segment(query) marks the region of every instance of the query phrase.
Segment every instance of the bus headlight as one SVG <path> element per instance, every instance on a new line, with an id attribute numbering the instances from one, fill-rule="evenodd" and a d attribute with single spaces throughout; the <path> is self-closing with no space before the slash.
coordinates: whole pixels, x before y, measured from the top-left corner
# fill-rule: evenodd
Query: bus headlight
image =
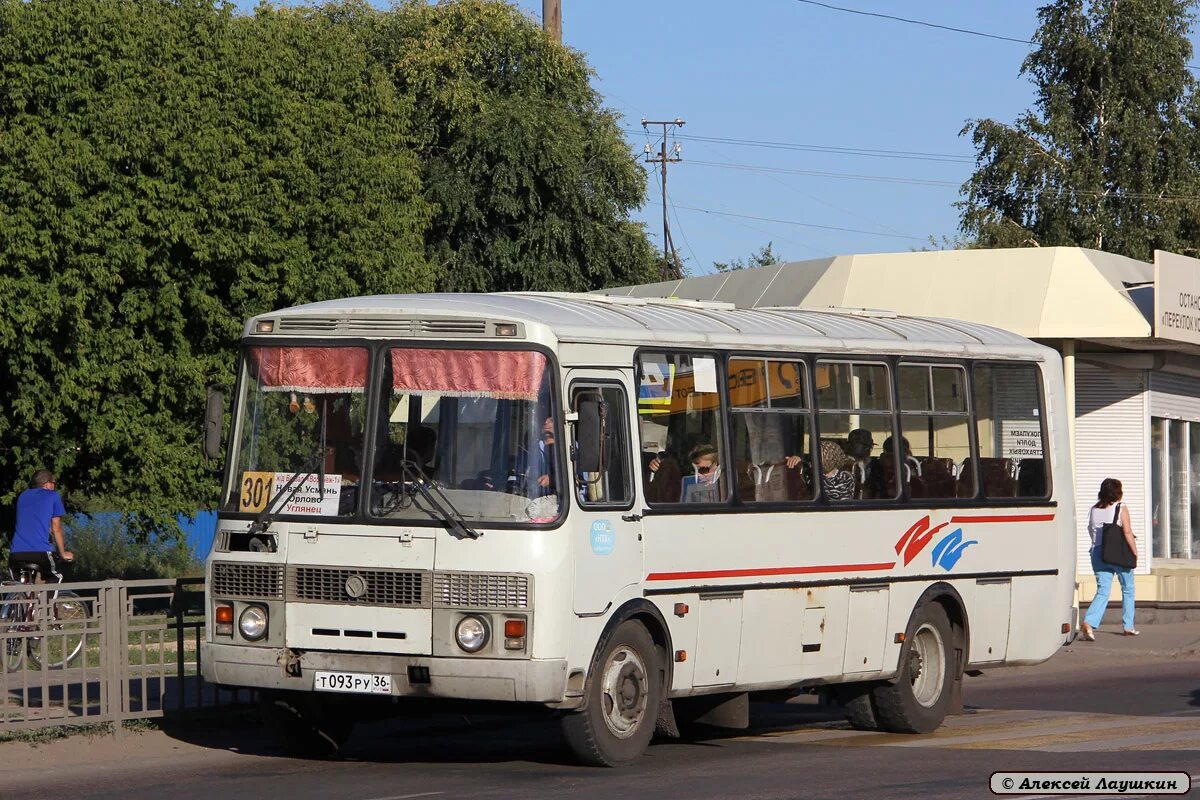
<path id="1" fill-rule="evenodd" d="M 246 640 L 256 641 L 266 636 L 268 619 L 266 609 L 257 605 L 250 605 L 242 612 L 239 618 L 239 628 L 242 635 Z"/>
<path id="2" fill-rule="evenodd" d="M 465 616 L 458 624 L 455 632 L 456 640 L 460 648 L 469 653 L 475 653 L 479 651 L 488 643 L 489 633 L 486 623 L 480 618 L 475 616 Z"/>

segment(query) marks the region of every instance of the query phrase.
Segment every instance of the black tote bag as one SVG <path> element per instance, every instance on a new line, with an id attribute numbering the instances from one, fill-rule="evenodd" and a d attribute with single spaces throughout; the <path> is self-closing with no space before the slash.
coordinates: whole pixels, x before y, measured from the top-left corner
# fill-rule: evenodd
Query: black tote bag
<path id="1" fill-rule="evenodd" d="M 1125 538 L 1124 529 L 1121 523 L 1121 504 L 1117 503 L 1113 522 L 1103 524 L 1101 532 L 1102 537 L 1101 548 L 1101 560 L 1114 566 L 1133 569 L 1137 566 L 1137 556 L 1130 548 Z"/>

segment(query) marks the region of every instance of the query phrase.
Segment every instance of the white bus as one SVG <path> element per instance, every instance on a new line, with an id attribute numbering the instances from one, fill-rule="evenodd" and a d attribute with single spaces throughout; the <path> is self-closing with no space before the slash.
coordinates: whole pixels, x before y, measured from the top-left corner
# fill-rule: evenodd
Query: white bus
<path id="1" fill-rule="evenodd" d="M 974 324 L 853 310 L 739 309 L 724 304 L 554 294 L 432 295 L 357 298 L 302 306 L 254 317 L 245 327 L 218 533 L 208 564 L 207 630 L 202 673 L 211 683 L 260 689 L 264 709 L 284 733 L 334 750 L 348 734 L 356 715 L 428 700 L 525 704 L 556 710 L 572 750 L 585 762 L 613 766 L 639 757 L 657 728 L 669 733 L 690 722 L 746 727 L 750 692 L 825 692 L 842 704 L 855 728 L 923 733 L 961 706 L 962 675 L 969 670 L 1044 661 L 1069 639 L 1074 619 L 1074 502 L 1060 358 L 1051 350 L 1009 333 Z M 219 425 L 221 405 L 210 403 L 210 429 Z"/>

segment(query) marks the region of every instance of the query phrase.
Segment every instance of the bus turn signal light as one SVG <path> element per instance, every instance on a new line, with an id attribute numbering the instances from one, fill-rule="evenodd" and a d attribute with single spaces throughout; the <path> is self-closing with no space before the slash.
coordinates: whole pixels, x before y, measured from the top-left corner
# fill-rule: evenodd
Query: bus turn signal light
<path id="1" fill-rule="evenodd" d="M 234 610 L 232 605 L 228 604 L 217 604 L 214 609 L 215 632 L 219 635 L 233 636 L 233 624 Z"/>
<path id="2" fill-rule="evenodd" d="M 675 653 L 675 661 L 681 663 L 687 661 L 687 654 L 686 650 L 676 650 Z"/>
<path id="3" fill-rule="evenodd" d="M 1070 633 L 1071 627 L 1070 623 L 1063 623 L 1061 627 L 1061 633 L 1065 635 Z"/>
<path id="4" fill-rule="evenodd" d="M 517 638 L 525 636 L 526 630 L 526 624 L 525 620 L 515 619 L 508 619 L 504 625 L 504 634 L 506 638 Z"/>

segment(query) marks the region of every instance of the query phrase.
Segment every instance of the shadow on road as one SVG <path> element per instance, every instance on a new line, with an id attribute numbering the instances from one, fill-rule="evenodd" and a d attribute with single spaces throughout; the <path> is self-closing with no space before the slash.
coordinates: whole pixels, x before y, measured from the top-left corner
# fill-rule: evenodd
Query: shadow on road
<path id="1" fill-rule="evenodd" d="M 526 762 L 569 767 L 577 763 L 561 738 L 558 717 L 545 711 L 509 714 L 428 714 L 407 716 L 358 724 L 336 761 L 389 764 L 491 764 L 507 762 Z M 255 757 L 294 758 L 262 723 L 253 707 L 200 716 L 170 717 L 160 721 L 161 730 L 173 739 L 200 747 Z M 682 739 L 656 738 L 653 748 L 674 744 L 703 745 L 733 738 L 825 724 L 841 726 L 844 719 L 840 709 L 803 702 L 799 703 L 753 703 L 750 729 L 732 730 L 699 725 L 685 726 Z"/>

